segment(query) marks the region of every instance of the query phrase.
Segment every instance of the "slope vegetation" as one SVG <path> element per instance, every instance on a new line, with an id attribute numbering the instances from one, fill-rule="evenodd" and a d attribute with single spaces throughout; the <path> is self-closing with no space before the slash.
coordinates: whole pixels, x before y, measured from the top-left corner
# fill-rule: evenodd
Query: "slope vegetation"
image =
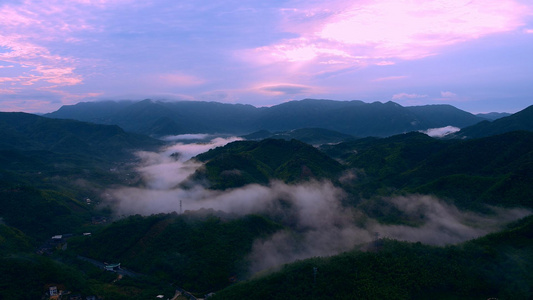
<path id="1" fill-rule="evenodd" d="M 292 183 L 311 179 L 336 178 L 344 168 L 340 164 L 315 148 L 309 145 L 296 140 L 289 141 L 274 139 L 266 139 L 261 141 L 246 141 L 234 142 L 224 147 L 214 149 L 195 157 L 205 163 L 205 167 L 195 174 L 196 179 L 206 178 L 211 184 L 212 188 L 219 189 L 238 187 L 252 183 L 259 183 L 264 184 L 275 178 L 288 183 Z"/>
<path id="2" fill-rule="evenodd" d="M 521 130 L 528 131 L 533 131 L 533 105 L 523 110 L 509 116 L 497 119 L 493 121 L 484 121 L 474 125 L 469 126 L 454 134 L 450 137 L 459 138 L 478 138 L 501 134 L 512 131 L 517 131 Z"/>
<path id="3" fill-rule="evenodd" d="M 370 247 L 371 251 L 364 252 L 356 250 L 329 258 L 314 258 L 284 266 L 281 271 L 234 285 L 217 293 L 213 299 L 374 299 L 486 299 L 490 298 L 509 299 L 528 299 L 533 296 L 533 275 L 529 271 L 533 266 L 533 217 L 528 217 L 507 230 L 459 245 L 442 248 L 389 240 L 377 240 Z"/>
<path id="4" fill-rule="evenodd" d="M 120 261 L 126 266 L 147 274 L 152 274 L 158 276 L 162 279 L 175 282 L 186 289 L 202 293 L 208 293 L 222 288 L 246 273 L 247 269 L 246 255 L 250 252 L 254 240 L 268 235 L 280 229 L 280 226 L 260 216 L 249 216 L 238 219 L 226 219 L 211 214 L 207 216 L 199 216 L 192 213 L 181 215 L 156 215 L 148 217 L 133 216 L 114 223 L 92 239 L 85 239 L 73 247 L 83 254 L 104 261 Z"/>
<path id="5" fill-rule="evenodd" d="M 382 139 L 363 139 L 331 146 L 321 147 L 325 152 L 346 162 L 348 166 L 363 175 L 359 181 L 355 183 L 353 189 L 362 192 L 365 197 L 369 197 L 377 192 L 392 188 L 397 192 L 433 194 L 453 200 L 459 206 L 473 208 L 483 203 L 511 206 L 515 205 L 533 207 L 529 196 L 533 191 L 533 132 L 518 131 L 479 139 L 465 140 L 442 140 L 434 139 L 420 133 L 410 133 Z"/>

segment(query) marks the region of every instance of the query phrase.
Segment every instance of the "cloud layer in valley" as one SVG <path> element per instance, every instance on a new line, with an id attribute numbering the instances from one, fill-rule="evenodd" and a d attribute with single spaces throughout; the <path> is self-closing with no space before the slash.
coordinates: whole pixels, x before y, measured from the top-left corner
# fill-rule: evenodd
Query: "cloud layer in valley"
<path id="1" fill-rule="evenodd" d="M 377 236 L 415 242 L 418 241 L 434 245 L 442 245 L 460 242 L 481 236 L 499 229 L 504 224 L 532 213 L 524 209 L 511 209 L 493 208 L 491 216 L 462 211 L 434 197 L 423 195 L 414 195 L 382 199 L 395 207 L 409 218 L 418 221 L 420 225 L 416 227 L 401 225 L 383 225 L 353 207 L 347 207 L 342 204 L 347 195 L 342 189 L 334 185 L 329 181 L 312 181 L 295 185 L 289 185 L 275 180 L 268 185 L 251 184 L 241 188 L 218 191 L 206 189 L 200 184 L 188 184 L 186 189 L 179 186 L 202 165 L 190 158 L 211 148 L 237 140 L 239 138 L 217 138 L 203 144 L 189 144 L 179 143 L 169 147 L 160 153 L 148 152 L 138 152 L 143 164 L 137 168 L 143 179 L 144 185 L 140 187 L 116 187 L 106 191 L 108 200 L 117 215 L 141 214 L 146 215 L 161 213 L 178 212 L 182 206 L 184 211 L 194 211 L 202 209 L 224 212 L 237 217 L 249 214 L 261 214 L 269 216 L 291 229 L 280 231 L 269 237 L 255 242 L 249 258 L 254 272 L 297 260 L 315 256 L 328 256 L 352 249 L 356 245 L 371 242 Z"/>
<path id="2" fill-rule="evenodd" d="M 460 128 L 452 126 L 444 126 L 446 127 L 436 128 L 431 128 L 422 132 L 432 137 L 443 137 L 447 135 L 452 133 L 457 132 L 461 129 Z"/>

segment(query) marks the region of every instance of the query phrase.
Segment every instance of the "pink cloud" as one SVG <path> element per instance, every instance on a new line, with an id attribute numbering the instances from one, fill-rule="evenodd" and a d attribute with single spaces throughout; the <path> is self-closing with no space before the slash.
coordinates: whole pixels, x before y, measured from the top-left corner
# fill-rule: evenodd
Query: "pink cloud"
<path id="1" fill-rule="evenodd" d="M 72 34 L 80 31 L 95 30 L 88 22 L 92 17 L 91 11 L 87 9 L 87 5 L 99 7 L 105 4 L 121 1 L 71 1 L 67 2 L 55 0 L 42 1 L 38 0 L 27 0 L 16 3 L 0 5 L 0 26 L 2 30 L 0 34 L 0 46 L 5 50 L 0 53 L 0 62 L 11 64 L 0 68 L 9 68 L 12 75 L 9 80 L 10 84 L 2 89 L 3 93 L 15 94 L 23 87 L 36 90 L 43 89 L 56 89 L 60 87 L 78 85 L 83 83 L 83 76 L 77 73 L 76 69 L 79 63 L 77 59 L 59 54 L 47 46 L 52 41 L 61 43 L 68 42 L 74 42 L 78 41 Z M 3 80 L 4 85 L 8 80 Z"/>
<path id="2" fill-rule="evenodd" d="M 8 52 L 0 53 L 0 61 L 16 64 L 20 66 L 18 75 L 12 77 L 8 80 L 24 86 L 34 85 L 39 82 L 43 84 L 52 83 L 56 86 L 59 85 L 75 85 L 82 82 L 81 76 L 74 73 L 75 67 L 73 68 L 74 60 L 70 58 L 66 58 L 51 54 L 47 48 L 28 42 L 19 41 L 15 38 L 7 38 L 0 35 L 0 45 L 8 50 Z"/>
<path id="3" fill-rule="evenodd" d="M 312 87 L 304 85 L 294 84 L 281 83 L 277 84 L 266 84 L 256 88 L 257 92 L 275 95 L 299 95 L 303 94 L 310 93 L 316 89 Z"/>
<path id="4" fill-rule="evenodd" d="M 262 64 L 283 63 L 287 62 L 296 64 L 305 63 L 313 61 L 317 61 L 321 64 L 345 64 L 349 61 L 356 61 L 358 58 L 352 56 L 343 50 L 335 48 L 327 43 L 322 43 L 305 38 L 297 38 L 295 39 L 285 40 L 284 43 L 247 50 L 242 53 L 239 53 L 238 57 L 243 57 L 256 63 Z"/>
<path id="5" fill-rule="evenodd" d="M 375 63 L 376 65 L 381 66 L 394 65 L 395 63 L 396 62 L 388 61 L 382 61 Z"/>
<path id="6" fill-rule="evenodd" d="M 372 81 L 376 82 L 387 81 L 394 80 L 398 80 L 408 78 L 408 76 L 386 76 L 388 77 L 383 77 L 372 80 Z"/>
<path id="7" fill-rule="evenodd" d="M 16 79 L 9 77 L 0 77 L 0 83 L 12 81 L 16 81 Z"/>
<path id="8" fill-rule="evenodd" d="M 441 97 L 446 98 L 453 98 L 457 97 L 457 94 L 454 93 L 449 91 L 441 91 Z"/>
<path id="9" fill-rule="evenodd" d="M 15 112 L 24 111 L 30 113 L 38 113 L 47 111 L 51 101 L 41 100 L 33 100 L 3 100 L 2 103 L 1 111 L 6 112 Z"/>
<path id="10" fill-rule="evenodd" d="M 159 75 L 158 74 L 157 79 L 166 85 L 175 86 L 195 86 L 204 84 L 206 82 L 205 80 L 195 76 L 181 73 L 172 73 L 170 74 L 165 74 Z"/>
<path id="11" fill-rule="evenodd" d="M 408 99 L 425 98 L 429 96 L 427 95 L 417 94 L 399 93 L 392 96 L 392 99 L 396 100 L 401 99 Z"/>
<path id="12" fill-rule="evenodd" d="M 15 94 L 16 92 L 15 90 L 11 89 L 0 89 L 0 95 L 3 94 Z"/>
<path id="13" fill-rule="evenodd" d="M 524 25 L 525 17 L 531 13 L 532 8 L 513 0 L 459 0 L 455 1 L 439 0 L 430 1 L 412 0 L 351 1 L 338 0 L 325 2 L 313 2 L 307 5 L 297 1 L 292 8 L 280 11 L 285 19 L 283 27 L 286 31 L 298 34 L 297 38 L 285 39 L 275 44 L 255 49 L 252 55 L 257 62 L 277 62 L 319 64 L 328 65 L 330 70 L 351 66 L 382 65 L 393 64 L 395 59 L 407 60 L 418 59 L 437 54 L 446 46 L 479 38 L 487 35 L 515 30 Z"/>

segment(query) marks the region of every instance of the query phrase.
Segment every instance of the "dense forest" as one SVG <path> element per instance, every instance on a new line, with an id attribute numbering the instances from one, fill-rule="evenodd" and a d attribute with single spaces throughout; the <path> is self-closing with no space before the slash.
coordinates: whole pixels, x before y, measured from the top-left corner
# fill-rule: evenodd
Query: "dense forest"
<path id="1" fill-rule="evenodd" d="M 533 208 L 533 140 L 531 107 L 522 112 L 490 122 L 486 121 L 441 138 L 432 137 L 420 132 L 410 132 L 384 137 L 359 137 L 317 128 L 278 132 L 264 131 L 218 144 L 209 138 L 166 142 L 126 131 L 115 125 L 100 125 L 70 120 L 60 120 L 19 113 L 0 113 L 0 129 L 5 133 L 0 140 L 0 299 L 41 299 L 52 285 L 71 293 L 63 298 L 93 296 L 108 299 L 146 299 L 161 295 L 171 299 L 176 292 L 187 291 L 200 299 L 209 293 L 215 299 L 266 298 L 353 299 L 530 299 L 533 295 L 533 255 L 533 219 L 530 215 Z M 121 263 L 122 270 L 118 273 L 103 270 L 104 264 Z M 314 105 L 338 105 L 327 102 L 310 102 Z M 153 183 L 163 178 L 167 181 L 162 186 Z M 161 206 L 157 213 L 147 208 Z M 427 108 L 410 110 L 419 114 Z M 302 106 L 305 102 L 287 105 Z"/>

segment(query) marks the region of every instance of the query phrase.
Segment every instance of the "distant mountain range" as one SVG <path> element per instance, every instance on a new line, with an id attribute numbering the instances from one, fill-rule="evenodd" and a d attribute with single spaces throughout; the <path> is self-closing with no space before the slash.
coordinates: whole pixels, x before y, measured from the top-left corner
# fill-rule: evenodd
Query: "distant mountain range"
<path id="1" fill-rule="evenodd" d="M 262 130 L 275 132 L 306 128 L 321 128 L 359 137 L 372 136 L 382 137 L 412 131 L 451 126 L 462 128 L 473 125 L 485 119 L 448 105 L 433 105 L 405 107 L 393 102 L 380 103 L 382 102 L 367 103 L 360 101 L 341 101 L 307 99 L 298 101 L 293 101 L 270 107 L 257 108 L 250 105 L 190 101 L 168 102 L 145 100 L 137 102 L 130 101 L 116 102 L 109 101 L 80 103 L 70 106 L 63 106 L 58 111 L 43 115 L 50 118 L 72 119 L 96 123 L 117 125 L 127 131 L 157 136 L 193 133 L 213 133 L 248 134 Z"/>
<path id="2" fill-rule="evenodd" d="M 500 118 L 506 117 L 512 115 L 509 113 L 501 112 L 503 113 L 496 112 L 492 112 L 490 113 L 480 113 L 475 115 L 482 118 L 483 118 L 487 120 L 493 121 Z"/>
<path id="3" fill-rule="evenodd" d="M 523 110 L 509 116 L 492 121 L 484 121 L 462 129 L 460 131 L 450 135 L 451 138 L 478 138 L 501 134 L 508 132 L 520 130 L 533 131 L 533 105 Z"/>

